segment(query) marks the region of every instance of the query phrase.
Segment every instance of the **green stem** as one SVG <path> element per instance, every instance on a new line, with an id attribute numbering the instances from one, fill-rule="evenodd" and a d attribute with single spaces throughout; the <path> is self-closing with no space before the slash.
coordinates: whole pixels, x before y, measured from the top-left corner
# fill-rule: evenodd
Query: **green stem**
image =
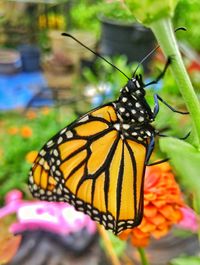
<path id="1" fill-rule="evenodd" d="M 183 97 L 189 112 L 190 112 L 191 118 L 193 122 L 194 144 L 200 151 L 200 105 L 197 97 L 195 93 L 192 85 L 182 60 L 178 47 L 175 37 L 174 30 L 170 18 L 166 18 L 164 19 L 158 20 L 152 23 L 151 23 L 150 27 L 154 33 L 163 51 L 167 57 L 171 56 L 172 60 L 171 69 L 178 85 L 181 93 Z M 187 34 L 187 32 L 185 33 L 182 34 Z"/>
<path id="2" fill-rule="evenodd" d="M 137 248 L 140 255 L 141 263 L 143 265 L 149 265 L 148 261 L 146 257 L 144 249 L 140 247 Z"/>

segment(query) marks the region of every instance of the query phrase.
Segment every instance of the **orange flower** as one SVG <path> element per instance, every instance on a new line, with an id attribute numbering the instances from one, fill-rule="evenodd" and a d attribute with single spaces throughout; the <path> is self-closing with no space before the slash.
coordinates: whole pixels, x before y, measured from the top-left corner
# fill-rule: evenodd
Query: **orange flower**
<path id="1" fill-rule="evenodd" d="M 50 108 L 48 107 L 43 107 L 41 110 L 42 114 L 44 115 L 48 115 L 50 111 Z"/>
<path id="2" fill-rule="evenodd" d="M 177 223 L 181 220 L 183 216 L 180 208 L 184 205 L 181 192 L 179 187 L 175 180 L 174 176 L 168 163 L 152 166 L 147 168 L 145 176 L 144 189 L 144 216 L 142 221 L 140 225 L 133 229 L 129 229 L 121 233 L 119 236 L 122 239 L 127 239 L 130 235 L 132 244 L 138 247 L 144 247 L 148 245 L 151 236 L 157 239 L 161 238 L 167 234 L 172 225 Z"/>
<path id="3" fill-rule="evenodd" d="M 32 129 L 28 126 L 23 126 L 21 129 L 21 133 L 22 137 L 26 138 L 30 138 L 32 135 Z"/>
<path id="4" fill-rule="evenodd" d="M 32 110 L 30 110 L 26 113 L 26 117 L 30 120 L 35 119 L 37 116 L 36 112 Z"/>
<path id="5" fill-rule="evenodd" d="M 19 129 L 18 128 L 13 126 L 13 127 L 8 128 L 8 134 L 12 135 L 16 135 L 18 133 Z"/>
<path id="6" fill-rule="evenodd" d="M 38 151 L 34 150 L 31 151 L 27 153 L 25 159 L 26 157 L 26 161 L 32 164 L 35 160 L 38 154 Z"/>

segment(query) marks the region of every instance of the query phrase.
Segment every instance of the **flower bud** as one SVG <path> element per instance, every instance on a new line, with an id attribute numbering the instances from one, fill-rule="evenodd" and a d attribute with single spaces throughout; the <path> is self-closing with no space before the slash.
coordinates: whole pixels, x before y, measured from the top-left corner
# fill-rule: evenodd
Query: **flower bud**
<path id="1" fill-rule="evenodd" d="M 124 0 L 125 3 L 136 19 L 141 23 L 146 25 L 147 26 L 156 20 L 158 20 L 167 17 L 172 17 L 174 13 L 175 8 L 178 2 L 178 0 L 161 0 L 163 1 L 155 0 Z"/>

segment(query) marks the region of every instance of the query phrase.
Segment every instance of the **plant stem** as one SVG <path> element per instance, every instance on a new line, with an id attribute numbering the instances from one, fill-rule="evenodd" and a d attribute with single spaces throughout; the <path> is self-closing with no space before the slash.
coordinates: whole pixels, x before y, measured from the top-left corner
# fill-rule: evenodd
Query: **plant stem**
<path id="1" fill-rule="evenodd" d="M 192 85 L 182 60 L 175 37 L 174 32 L 170 18 L 166 18 L 164 19 L 158 20 L 152 23 L 151 23 L 150 27 L 154 33 L 162 49 L 166 56 L 172 58 L 171 69 L 179 88 L 192 119 L 193 123 L 193 130 L 195 142 L 193 143 L 200 151 L 200 105 L 197 97 L 195 93 Z M 182 34 L 187 34 L 186 32 Z"/>
<path id="2" fill-rule="evenodd" d="M 148 261 L 146 257 L 144 249 L 140 247 L 137 248 L 140 255 L 141 263 L 143 265 L 149 265 Z"/>
<path id="3" fill-rule="evenodd" d="M 109 237 L 105 229 L 100 225 L 98 225 L 98 230 L 103 240 L 106 247 L 107 253 L 108 254 L 110 259 L 112 263 L 112 265 L 120 265 L 120 263 L 119 259 L 116 254 L 113 247 Z"/>

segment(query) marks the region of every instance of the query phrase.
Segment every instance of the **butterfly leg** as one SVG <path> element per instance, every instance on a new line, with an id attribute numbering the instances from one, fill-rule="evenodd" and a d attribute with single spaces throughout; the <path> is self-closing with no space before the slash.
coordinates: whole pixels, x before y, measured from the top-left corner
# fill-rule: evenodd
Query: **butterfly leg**
<path id="1" fill-rule="evenodd" d="M 145 165 L 150 166 L 151 166 L 163 163 L 170 160 L 170 158 L 166 158 L 161 160 L 148 164 Z M 190 132 L 186 134 L 187 135 L 181 138 L 176 138 L 175 136 L 175 138 L 180 140 L 184 140 L 188 138 L 191 132 Z M 164 137 L 170 137 L 168 135 L 158 134 L 159 136 Z M 146 158 L 147 163 L 148 163 L 148 160 L 150 157 L 147 159 L 147 157 Z M 147 152 L 147 156 L 148 156 L 148 150 Z M 151 148 L 150 146 L 149 148 Z M 151 144 L 151 141 L 150 142 Z M 151 156 L 151 153 L 150 154 Z"/>
<path id="2" fill-rule="evenodd" d="M 145 160 L 145 165 L 147 165 L 149 160 L 154 148 L 155 144 L 155 138 L 153 134 L 150 138 L 150 142 L 148 146 L 147 152 Z"/>
<path id="3" fill-rule="evenodd" d="M 190 136 L 191 132 L 187 133 L 184 137 L 176 138 L 178 137 L 175 137 L 163 134 L 159 134 L 158 132 L 158 136 L 163 137 L 170 137 L 181 140 L 185 140 Z"/>
<path id="4" fill-rule="evenodd" d="M 151 166 L 163 163 L 169 160 L 169 158 L 168 158 L 154 162 L 150 164 L 148 164 L 148 162 L 153 151 L 155 143 L 155 139 L 153 134 L 150 139 L 150 141 L 147 151 L 147 153 L 145 161 L 145 165 L 147 166 Z"/>
<path id="5" fill-rule="evenodd" d="M 154 100 L 155 104 L 153 114 L 154 112 L 154 118 L 155 118 L 159 110 L 159 105 L 158 100 L 162 102 L 164 104 L 170 109 L 174 112 L 182 114 L 189 114 L 189 112 L 182 112 L 177 110 L 170 105 L 157 94 L 154 95 Z M 146 84 L 144 84 L 144 87 L 146 87 L 150 85 L 155 84 L 161 79 L 163 78 L 166 72 L 166 71 L 172 60 L 171 56 L 170 58 L 169 56 L 168 59 L 163 70 L 158 77 L 154 80 Z"/>
<path id="6" fill-rule="evenodd" d="M 172 60 L 171 57 L 168 57 L 167 61 L 163 70 L 158 76 L 156 79 L 146 84 L 144 84 L 144 87 L 146 87 L 150 85 L 158 83 L 158 81 L 162 79 L 164 76 Z"/>
<path id="7" fill-rule="evenodd" d="M 152 166 L 157 165 L 163 163 L 164 163 L 170 160 L 169 158 L 167 158 L 160 160 L 149 164 L 146 166 Z"/>
<path id="8" fill-rule="evenodd" d="M 154 94 L 154 104 L 153 117 L 155 118 L 159 111 L 159 101 L 160 101 L 164 104 L 171 110 L 174 112 L 181 114 L 189 114 L 189 112 L 185 112 L 179 111 L 174 108 L 161 98 L 158 94 Z"/>

